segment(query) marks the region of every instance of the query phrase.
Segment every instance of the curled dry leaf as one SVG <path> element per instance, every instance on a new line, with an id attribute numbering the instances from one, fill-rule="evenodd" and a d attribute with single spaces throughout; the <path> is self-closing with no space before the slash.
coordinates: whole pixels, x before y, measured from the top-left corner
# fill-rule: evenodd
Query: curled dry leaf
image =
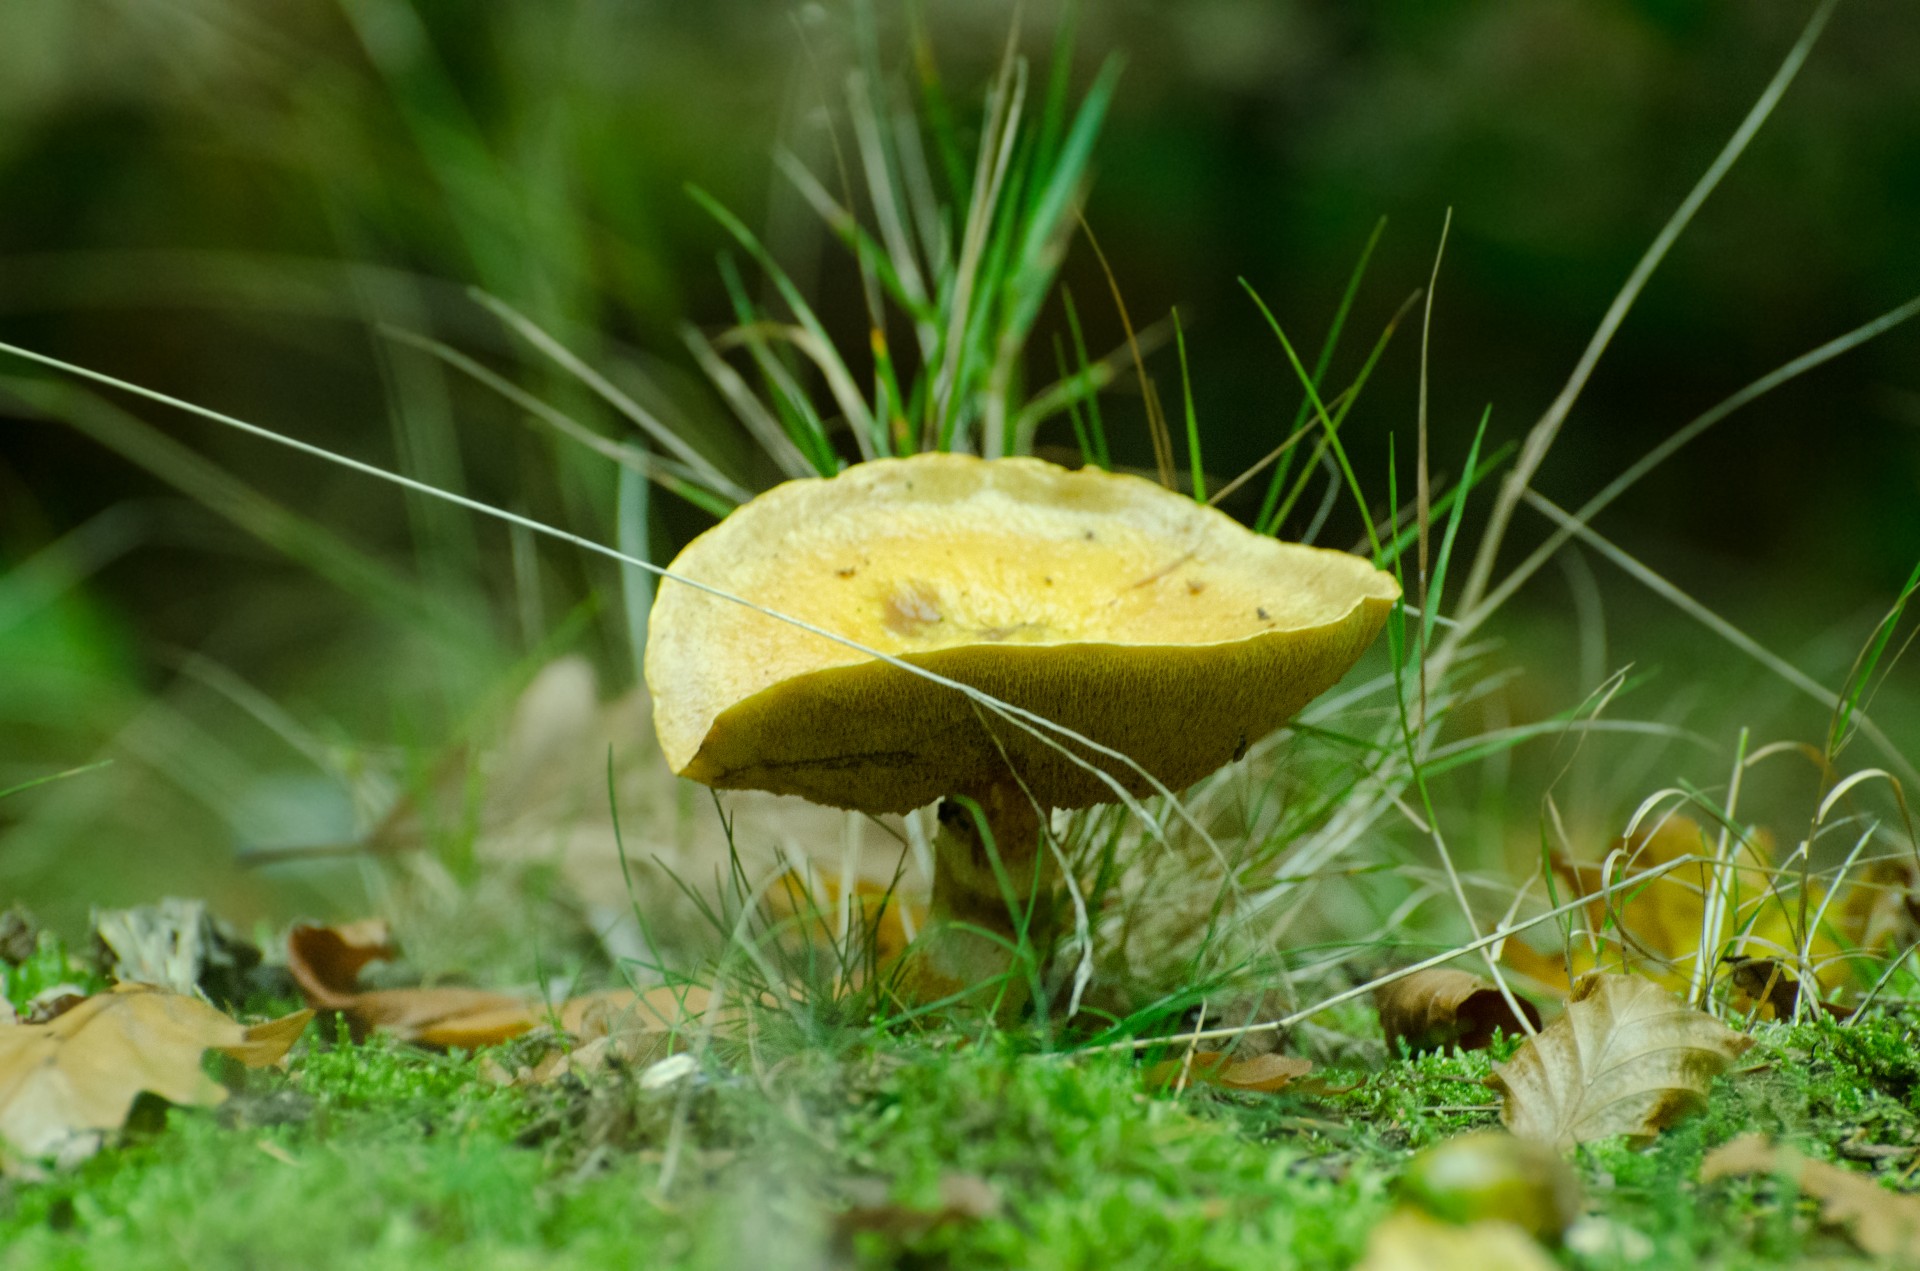
<path id="1" fill-rule="evenodd" d="M 314 1014 L 308 1009 L 259 1026 L 246 1027 L 199 999 L 134 984 L 122 984 L 113 991 L 88 998 L 46 1024 L 0 1025 L 0 1163 L 19 1169 L 51 1156 L 67 1163 L 91 1154 L 126 1118 L 137 1096 L 146 1091 L 178 1104 L 209 1106 L 223 1102 L 228 1092 L 201 1069 L 203 1052 L 213 1049 L 253 1068 L 279 1062 Z"/>
<path id="2" fill-rule="evenodd" d="M 1504 1221 L 1479 1221 L 1460 1227 L 1408 1209 L 1394 1212 L 1375 1227 L 1356 1271 L 1556 1271 L 1557 1265 L 1539 1244 L 1517 1227 Z"/>
<path id="3" fill-rule="evenodd" d="M 1488 1082 L 1504 1094 L 1503 1121 L 1515 1135 L 1562 1147 L 1619 1135 L 1646 1138 L 1705 1104 L 1709 1083 L 1753 1043 L 1705 1013 L 1686 1006 L 1654 983 L 1631 977 L 1594 974 L 1577 985 L 1564 1014 L 1523 1045 L 1510 1062 L 1496 1066 Z"/>
<path id="4" fill-rule="evenodd" d="M 1761 1135 L 1744 1135 L 1708 1153 L 1699 1170 L 1702 1183 L 1735 1176 L 1774 1175 L 1794 1183 L 1805 1194 L 1820 1201 L 1822 1222 L 1844 1229 L 1859 1248 L 1874 1257 L 1906 1265 L 1920 1262 L 1920 1198 L 1893 1192 L 1867 1177 L 1825 1162 L 1807 1160 L 1791 1150 L 1775 1146 Z"/>
<path id="5" fill-rule="evenodd" d="M 1375 991 L 1375 1000 L 1390 1052 L 1402 1038 L 1414 1054 L 1457 1047 L 1471 1051 L 1489 1047 L 1497 1028 L 1512 1036 L 1528 1032 L 1498 987 L 1485 978 L 1457 969 L 1439 968 L 1419 972 L 1389 983 Z M 1537 1030 L 1542 1019 L 1531 1003 L 1515 998 L 1533 1029 Z"/>
<path id="6" fill-rule="evenodd" d="M 1238 1060 L 1223 1052 L 1195 1051 L 1190 1058 L 1163 1061 L 1150 1067 L 1144 1077 L 1148 1085 L 1162 1089 L 1199 1082 L 1239 1091 L 1265 1093 L 1276 1092 L 1311 1072 L 1314 1065 L 1310 1060 L 1274 1054 L 1266 1054 Z"/>
<path id="7" fill-rule="evenodd" d="M 361 970 L 370 962 L 392 957 L 395 950 L 385 924 L 374 919 L 335 927 L 298 926 L 289 934 L 288 968 L 313 1008 L 343 1013 L 357 1038 L 375 1030 L 424 1045 L 476 1048 L 509 1040 L 551 1023 L 582 1040 L 665 1031 L 707 1010 L 708 992 L 696 986 L 661 986 L 646 991 L 610 990 L 573 998 L 554 1006 L 542 1001 L 499 992 L 461 987 L 402 988 L 360 991 L 356 985 Z"/>

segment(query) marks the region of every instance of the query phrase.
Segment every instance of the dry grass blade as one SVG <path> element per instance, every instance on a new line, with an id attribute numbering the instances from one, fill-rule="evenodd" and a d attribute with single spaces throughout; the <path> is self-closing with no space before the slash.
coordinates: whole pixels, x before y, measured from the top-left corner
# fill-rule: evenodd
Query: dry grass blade
<path id="1" fill-rule="evenodd" d="M 1597 975 L 1579 984 L 1564 1015 L 1525 1044 L 1509 1063 L 1497 1066 L 1489 1082 L 1504 1095 L 1503 1121 L 1515 1135 L 1563 1147 L 1615 1136 L 1648 1137 L 1704 1104 L 1709 1083 L 1753 1043 L 1703 1012 L 1687 1007 L 1653 983 L 1630 977 Z"/>
<path id="2" fill-rule="evenodd" d="M 250 1029 L 199 999 L 125 983 L 111 992 L 88 998 L 47 1023 L 0 1025 L 0 1166 L 11 1172 L 31 1169 L 33 1162 L 51 1157 L 68 1164 L 90 1155 L 123 1123 L 140 1093 L 152 1093 L 178 1105 L 209 1106 L 224 1102 L 228 1092 L 202 1070 L 203 1053 L 213 1049 L 251 1067 L 267 1066 L 282 1058 L 313 1016 L 305 1010 Z"/>
<path id="3" fill-rule="evenodd" d="M 1806 1160 L 1797 1153 L 1771 1144 L 1762 1135 L 1744 1135 L 1710 1152 L 1700 1166 L 1701 1182 L 1741 1176 L 1774 1175 L 1794 1183 L 1804 1194 L 1820 1201 L 1822 1222 L 1844 1229 L 1859 1248 L 1873 1257 L 1908 1265 L 1920 1261 L 1920 1197 L 1895 1193 L 1867 1177 L 1824 1162 Z"/>
<path id="4" fill-rule="evenodd" d="M 1489 1047 L 1497 1028 L 1514 1037 L 1540 1028 L 1539 1012 L 1529 1003 L 1516 999 L 1532 1027 L 1525 1026 L 1495 984 L 1483 977 L 1455 969 L 1437 967 L 1379 987 L 1374 997 L 1390 1053 L 1403 1038 L 1414 1053 L 1459 1047 L 1470 1051 Z"/>

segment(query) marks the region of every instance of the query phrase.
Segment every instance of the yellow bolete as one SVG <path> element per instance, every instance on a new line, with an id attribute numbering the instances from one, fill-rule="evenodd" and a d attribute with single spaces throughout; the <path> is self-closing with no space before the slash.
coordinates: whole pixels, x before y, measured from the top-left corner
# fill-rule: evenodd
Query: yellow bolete
<path id="1" fill-rule="evenodd" d="M 1391 576 L 1347 553 L 1278 542 L 1146 480 L 1093 469 L 1070 471 L 1036 459 L 930 454 L 859 464 L 832 478 L 794 480 L 766 492 L 690 543 L 670 571 L 1037 714 L 1124 756 L 1125 762 L 1047 732 L 1044 740 L 947 686 L 840 642 L 694 587 L 664 580 L 652 611 L 645 669 L 661 748 L 674 772 L 714 787 L 762 789 L 874 814 L 905 812 L 950 795 L 975 800 L 990 831 L 985 842 L 951 806 L 943 810 L 929 926 L 908 959 L 908 990 L 925 999 L 963 988 L 1006 968 L 1014 923 L 1007 899 L 1049 894 L 1052 856 L 1039 842 L 1047 811 L 1117 801 L 1112 783 L 1134 795 L 1187 787 L 1240 755 L 1339 679 L 1376 637 L 1400 591 Z"/>

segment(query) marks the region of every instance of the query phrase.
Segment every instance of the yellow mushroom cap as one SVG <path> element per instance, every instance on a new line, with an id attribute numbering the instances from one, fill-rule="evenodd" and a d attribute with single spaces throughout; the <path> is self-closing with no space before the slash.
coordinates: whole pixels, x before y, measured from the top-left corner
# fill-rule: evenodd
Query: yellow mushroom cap
<path id="1" fill-rule="evenodd" d="M 1036 459 L 930 454 L 859 464 L 832 478 L 792 480 L 761 495 L 691 542 L 670 570 L 1031 711 L 1127 756 L 1171 789 L 1180 790 L 1229 762 L 1338 680 L 1376 637 L 1400 591 L 1392 576 L 1351 554 L 1274 541 L 1153 482 L 1094 469 L 1070 471 Z M 664 579 L 651 614 L 645 670 L 661 747 L 675 772 L 714 787 L 763 789 L 866 812 L 903 812 L 949 794 L 978 792 L 1008 780 L 1009 766 L 1042 805 L 1072 808 L 1113 801 L 1113 790 L 1062 753 L 948 687 L 732 601 Z M 1073 746 L 1133 794 L 1151 789 L 1136 770 Z"/>

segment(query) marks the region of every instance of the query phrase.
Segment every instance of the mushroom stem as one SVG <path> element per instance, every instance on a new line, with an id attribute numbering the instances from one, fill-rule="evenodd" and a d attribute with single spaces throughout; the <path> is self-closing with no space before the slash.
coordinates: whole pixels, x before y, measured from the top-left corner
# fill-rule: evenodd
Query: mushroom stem
<path id="1" fill-rule="evenodd" d="M 900 984 L 907 998 L 927 1004 L 980 988 L 998 997 L 1000 1015 L 1016 1013 L 1029 999 L 1030 986 L 1024 973 L 1007 978 L 1020 947 L 1044 951 L 1053 935 L 1057 867 L 1041 840 L 1041 818 L 1024 789 L 1007 781 L 970 794 L 987 828 L 984 837 L 971 809 L 952 798 L 940 804 L 941 833 L 936 838 L 932 898 L 928 926 L 905 955 Z"/>

